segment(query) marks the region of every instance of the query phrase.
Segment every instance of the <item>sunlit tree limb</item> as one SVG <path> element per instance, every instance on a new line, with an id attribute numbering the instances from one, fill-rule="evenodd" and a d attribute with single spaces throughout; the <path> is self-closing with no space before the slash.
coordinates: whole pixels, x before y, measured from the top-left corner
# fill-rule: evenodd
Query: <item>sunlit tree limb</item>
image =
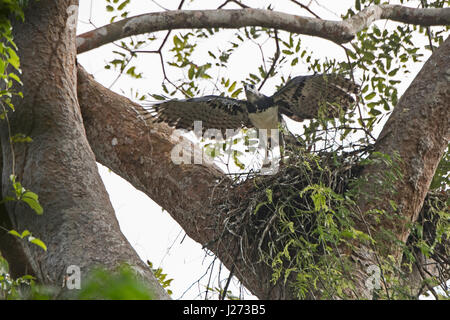
<path id="1" fill-rule="evenodd" d="M 394 5 L 377 5 L 366 8 L 354 16 L 344 21 L 334 21 L 293 15 L 280 12 L 250 8 L 235 10 L 180 10 L 150 13 L 133 17 L 116 22 L 82 34 L 77 37 L 77 53 L 82 53 L 120 39 L 134 35 L 172 29 L 203 28 L 237 28 L 249 26 L 256 26 L 279 29 L 295 33 L 320 37 L 338 43 L 344 43 L 352 40 L 356 33 L 369 26 L 376 20 L 387 19 L 400 22 L 428 26 L 450 24 L 450 8 L 437 9 L 433 8 L 420 9 Z"/>

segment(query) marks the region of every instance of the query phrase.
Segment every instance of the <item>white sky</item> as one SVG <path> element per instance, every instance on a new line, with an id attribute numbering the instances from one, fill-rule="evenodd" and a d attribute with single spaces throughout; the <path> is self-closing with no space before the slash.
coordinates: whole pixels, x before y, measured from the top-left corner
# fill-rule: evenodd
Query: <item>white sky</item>
<path id="1" fill-rule="evenodd" d="M 173 298 L 193 299 L 200 298 L 199 293 L 204 291 L 209 279 L 208 267 L 213 260 L 211 256 L 206 256 L 200 245 L 189 238 L 173 219 L 149 198 L 103 166 L 99 165 L 99 170 L 111 199 L 122 231 L 142 259 L 152 261 L 155 267 L 162 267 L 169 278 L 174 278 L 170 288 L 174 291 Z M 133 62 L 144 75 L 144 79 L 135 80 L 127 76 L 122 76 L 111 89 L 130 98 L 137 89 L 141 94 L 148 93 L 162 94 L 161 84 L 163 77 L 158 54 L 141 55 Z M 111 44 L 77 56 L 79 63 L 101 83 L 107 87 L 111 86 L 117 73 L 103 69 L 107 62 L 113 58 L 111 51 L 118 48 Z M 221 75 L 226 75 L 238 81 L 245 79 L 249 72 L 255 72 L 261 61 L 261 53 L 255 44 L 247 41 L 234 55 L 227 70 L 221 70 Z M 108 23 L 111 15 L 105 11 L 106 0 L 80 0 L 78 34 L 94 29 L 89 21 L 98 27 Z M 312 1 L 312 9 L 324 19 L 339 20 L 339 14 L 343 13 L 354 4 L 354 0 L 322 0 L 319 7 L 316 1 Z M 329 56 L 334 58 L 343 59 L 345 55 L 343 50 L 329 41 L 306 36 L 302 36 L 302 43 L 312 50 L 317 57 Z M 224 46 L 233 38 L 234 29 L 222 32 L 211 41 L 199 43 L 195 57 L 201 61 L 202 55 L 207 57 L 207 51 Z M 272 7 L 278 11 L 308 16 L 308 13 L 289 1 L 245 1 L 248 5 L 265 9 L 269 3 L 275 3 Z M 134 1 L 127 8 L 131 12 L 129 16 L 163 10 L 153 1 Z M 183 8 L 196 9 L 214 9 L 225 1 L 207 0 L 197 0 L 192 4 L 188 0 Z M 306 73 L 306 67 L 300 63 L 291 69 L 284 69 L 281 73 L 287 77 L 290 73 L 294 76 Z M 273 92 L 277 83 L 276 79 L 268 81 L 262 92 L 269 94 Z M 158 3 L 169 9 L 176 9 L 180 1 L 165 0 Z M 269 40 L 263 51 L 267 51 L 267 58 L 273 56 L 274 45 Z M 211 85 L 205 90 L 205 94 L 219 93 Z M 168 74 L 176 79 L 180 74 L 167 68 Z M 227 272 L 223 270 L 219 279 L 226 280 Z M 239 294 L 239 288 L 230 287 L 234 294 Z M 407 79 L 402 84 L 404 90 L 411 80 Z M 209 286 L 218 287 L 217 278 Z M 382 21 L 377 23 L 382 28 L 386 23 Z M 165 32 L 155 34 L 161 39 Z M 255 298 L 247 293 L 245 299 Z M 178 32 L 174 30 L 169 40 Z M 307 4 L 311 1 L 303 0 L 302 3 Z M 214 265 L 219 266 L 219 260 Z M 159 47 L 159 40 L 155 47 Z"/>

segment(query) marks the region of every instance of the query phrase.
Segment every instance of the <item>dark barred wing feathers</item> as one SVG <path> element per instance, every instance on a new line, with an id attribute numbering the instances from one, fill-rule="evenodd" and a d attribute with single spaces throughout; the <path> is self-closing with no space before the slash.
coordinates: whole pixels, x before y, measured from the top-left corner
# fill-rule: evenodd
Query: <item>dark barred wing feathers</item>
<path id="1" fill-rule="evenodd" d="M 194 130 L 194 121 L 201 121 L 203 130 L 204 131 L 211 128 L 223 131 L 227 129 L 238 129 L 250 125 L 248 118 L 247 107 L 247 102 L 235 99 L 218 96 L 210 95 L 204 97 L 181 100 L 172 100 L 153 105 L 145 108 L 152 114 L 153 120 L 157 122 L 165 122 L 174 127 L 189 130 Z"/>
<path id="2" fill-rule="evenodd" d="M 263 128 L 275 126 L 273 122 L 279 121 L 279 113 L 284 114 L 296 121 L 301 121 L 307 119 L 313 119 L 323 116 L 330 118 L 338 118 L 341 110 L 346 111 L 352 106 L 359 91 L 359 86 L 352 81 L 340 75 L 332 74 L 301 76 L 294 77 L 272 96 L 267 97 L 257 92 L 246 91 L 248 101 L 239 100 L 220 96 L 212 95 L 182 100 L 171 100 L 145 107 L 149 111 L 152 121 L 159 122 L 165 122 L 171 126 L 188 130 L 194 130 L 194 121 L 201 121 L 202 131 L 209 129 L 219 129 L 224 134 L 227 129 L 235 130 L 244 127 L 250 128 L 255 126 Z"/>
<path id="3" fill-rule="evenodd" d="M 319 109 L 323 110 L 325 117 L 334 118 L 339 116 L 339 106 L 345 111 L 356 101 L 352 95 L 359 93 L 359 86 L 352 81 L 339 75 L 331 74 L 321 75 L 302 76 L 294 77 L 283 87 L 272 96 L 274 103 L 279 106 L 280 113 L 285 114 L 295 120 L 300 121 L 307 119 L 319 118 Z"/>

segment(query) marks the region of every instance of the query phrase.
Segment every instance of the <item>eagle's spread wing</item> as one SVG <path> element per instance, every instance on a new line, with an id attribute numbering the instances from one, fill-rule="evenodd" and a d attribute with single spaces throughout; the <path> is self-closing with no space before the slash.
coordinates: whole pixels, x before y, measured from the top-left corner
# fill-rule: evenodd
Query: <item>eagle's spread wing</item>
<path id="1" fill-rule="evenodd" d="M 172 100 L 146 107 L 156 122 L 165 122 L 174 127 L 189 130 L 194 130 L 194 121 L 202 121 L 202 125 L 203 131 L 209 129 L 217 129 L 224 131 L 227 129 L 238 129 L 244 126 L 251 127 L 248 117 L 247 108 L 247 102 L 235 99 L 218 96 L 210 95 L 204 97 L 181 100 Z"/>
<path id="2" fill-rule="evenodd" d="M 352 81 L 347 79 L 342 76 L 334 74 L 319 74 L 321 75 L 302 76 L 294 77 L 283 87 L 272 96 L 274 103 L 279 106 L 279 111 L 284 114 L 298 121 L 305 119 L 319 118 L 319 110 L 323 110 L 325 117 L 339 117 L 339 106 L 345 111 L 355 100 L 351 95 L 359 93 L 359 86 Z"/>

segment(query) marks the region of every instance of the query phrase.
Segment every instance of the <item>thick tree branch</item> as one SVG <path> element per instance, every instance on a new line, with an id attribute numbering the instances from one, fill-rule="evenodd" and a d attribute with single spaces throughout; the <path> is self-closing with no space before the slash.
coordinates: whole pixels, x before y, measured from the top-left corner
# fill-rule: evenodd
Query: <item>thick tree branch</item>
<path id="1" fill-rule="evenodd" d="M 222 226 L 218 225 L 218 210 L 214 192 L 218 182 L 228 180 L 227 176 L 213 166 L 207 166 L 195 164 L 176 164 L 172 161 L 171 152 L 180 142 L 174 134 L 174 130 L 163 123 L 153 123 L 146 121 L 142 115 L 147 113 L 143 107 L 109 90 L 96 82 L 80 65 L 78 71 L 78 96 L 88 139 L 98 162 L 106 166 L 146 194 L 168 212 L 183 228 L 190 237 L 213 251 L 230 270 L 235 266 L 235 274 L 252 292 L 262 298 L 271 299 L 289 298 L 289 293 L 280 285 L 273 287 L 270 282 L 271 270 L 264 265 L 256 266 L 259 271 L 257 276 L 241 260 L 237 262 L 235 249 L 240 245 L 236 239 L 217 245 L 216 241 L 221 235 Z"/>
<path id="2" fill-rule="evenodd" d="M 200 165 L 178 165 L 172 162 L 171 153 L 173 148 L 180 142 L 174 134 L 174 129 L 164 124 L 154 124 L 146 121 L 142 115 L 147 113 L 143 107 L 132 102 L 128 99 L 112 92 L 95 81 L 83 68 L 78 66 L 78 96 L 81 108 L 87 136 L 96 156 L 96 160 L 109 168 L 131 183 L 136 188 L 146 193 L 156 202 L 166 210 L 172 213 L 180 212 L 183 216 L 178 219 L 180 223 L 189 224 L 191 220 L 195 220 L 197 215 L 202 214 L 201 210 L 209 210 L 209 204 L 204 201 L 210 193 L 210 187 L 216 181 L 222 178 L 222 173 L 217 169 Z M 202 230 L 203 225 L 197 225 Z"/>
<path id="3" fill-rule="evenodd" d="M 407 219 L 401 224 L 391 226 L 394 233 L 399 235 L 400 241 L 405 241 L 409 234 L 407 223 L 416 221 L 434 174 L 435 170 L 447 147 L 450 139 L 450 70 L 447 59 L 450 55 L 450 36 L 441 45 L 424 65 L 419 73 L 399 101 L 392 114 L 385 125 L 376 142 L 376 151 L 390 155 L 393 159 L 396 153 L 400 158 L 400 169 L 403 177 L 396 181 L 394 187 L 396 192 L 391 198 L 398 205 L 398 212 Z M 380 176 L 375 173 L 384 171 L 383 165 L 379 164 L 367 168 L 363 174 L 374 177 L 368 184 L 375 188 L 379 185 L 378 180 Z M 365 211 L 371 208 L 382 208 L 391 210 L 386 202 L 363 199 L 359 206 Z"/>
<path id="4" fill-rule="evenodd" d="M 278 29 L 296 33 L 320 37 L 338 43 L 344 43 L 352 40 L 356 33 L 367 27 L 376 20 L 385 19 L 401 22 L 426 26 L 450 24 L 450 8 L 437 9 L 433 8 L 421 9 L 412 8 L 396 5 L 375 5 L 367 8 L 345 21 L 335 21 L 299 16 L 273 11 L 251 8 L 235 10 L 180 10 L 150 13 L 129 18 L 107 25 L 77 36 L 77 50 L 79 54 L 117 40 L 134 35 L 165 30 L 196 28 L 210 28 L 214 27 L 225 28 L 237 28 L 249 26 L 258 26 Z"/>
<path id="5" fill-rule="evenodd" d="M 358 227 L 365 232 L 370 231 L 378 241 L 378 249 L 361 244 L 353 254 L 353 258 L 359 267 L 355 268 L 355 278 L 360 279 L 362 293 L 368 289 L 364 287 L 364 281 L 367 277 L 366 268 L 371 265 L 378 265 L 378 259 L 377 254 L 394 256 L 400 264 L 402 253 L 399 246 L 395 244 L 395 240 L 405 243 L 410 232 L 410 224 L 416 222 L 436 169 L 448 145 L 450 138 L 450 69 L 448 65 L 448 58 L 450 54 L 450 36 L 441 45 L 431 56 L 399 101 L 392 114 L 389 118 L 376 142 L 376 151 L 391 156 L 397 164 L 401 174 L 400 178 L 392 182 L 393 186 L 386 189 L 382 184 L 384 172 L 389 172 L 392 168 L 387 167 L 384 163 L 376 163 L 366 168 L 361 175 L 368 178 L 358 204 L 365 221 L 358 223 Z M 382 215 L 365 215 L 370 209 L 385 210 L 386 214 Z M 394 235 L 398 239 L 388 239 L 383 237 L 385 231 Z M 396 211 L 391 204 L 395 203 Z"/>

